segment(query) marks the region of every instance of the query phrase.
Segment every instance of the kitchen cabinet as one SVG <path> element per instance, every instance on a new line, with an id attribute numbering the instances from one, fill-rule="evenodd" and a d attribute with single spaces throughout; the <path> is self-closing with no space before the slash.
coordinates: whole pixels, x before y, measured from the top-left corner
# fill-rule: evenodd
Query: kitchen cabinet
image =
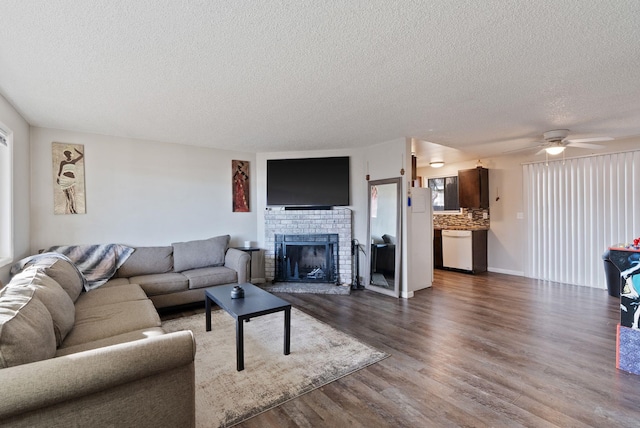
<path id="1" fill-rule="evenodd" d="M 489 208 L 489 188 L 488 169 L 480 167 L 464 170 L 458 170 L 458 186 L 459 206 L 462 208 Z"/>
<path id="2" fill-rule="evenodd" d="M 434 268 L 443 268 L 442 249 L 442 229 L 434 229 L 434 248 L 433 252 L 434 256 Z"/>
<path id="3" fill-rule="evenodd" d="M 472 241 L 473 273 L 486 272 L 488 267 L 487 252 L 487 242 L 488 230 L 474 230 L 472 234 Z"/>

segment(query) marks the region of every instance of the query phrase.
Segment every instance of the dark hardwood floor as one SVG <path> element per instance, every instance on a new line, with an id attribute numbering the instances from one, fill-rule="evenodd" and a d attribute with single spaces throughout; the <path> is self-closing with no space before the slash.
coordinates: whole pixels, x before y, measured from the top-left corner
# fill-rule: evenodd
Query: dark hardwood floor
<path id="1" fill-rule="evenodd" d="M 455 426 L 478 427 L 522 426 L 535 427 L 640 427 L 640 377 L 615 369 L 616 328 L 620 302 L 605 291 L 492 273 L 472 275 L 436 270 L 434 287 L 416 292 L 413 299 L 394 299 L 368 291 L 355 291 L 349 296 L 298 294 L 278 294 L 301 310 L 388 353 L 391 357 L 246 421 L 239 427 L 426 427 Z"/>

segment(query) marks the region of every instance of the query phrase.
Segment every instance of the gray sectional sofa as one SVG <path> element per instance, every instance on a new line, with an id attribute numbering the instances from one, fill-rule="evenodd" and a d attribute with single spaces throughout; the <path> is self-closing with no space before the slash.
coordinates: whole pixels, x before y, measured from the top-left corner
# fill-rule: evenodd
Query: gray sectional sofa
<path id="1" fill-rule="evenodd" d="M 119 268 L 114 278 L 96 289 L 84 292 L 85 278 L 67 258 L 53 253 L 43 254 L 28 262 L 0 292 L 0 426 L 21 427 L 116 426 L 195 427 L 195 340 L 190 330 L 165 334 L 156 308 L 204 300 L 204 288 L 218 284 L 246 282 L 249 254 L 228 248 L 229 236 L 207 240 L 173 244 L 169 247 L 139 247 Z"/>
<path id="2" fill-rule="evenodd" d="M 208 239 L 174 243 L 170 246 L 152 247 L 134 247 L 135 251 L 118 269 L 113 278 L 101 287 L 134 283 L 140 285 L 147 295 L 153 302 L 156 308 L 163 308 L 204 301 L 204 289 L 212 286 L 247 282 L 249 269 L 250 255 L 242 251 L 229 247 L 230 235 L 225 235 Z"/>
<path id="3" fill-rule="evenodd" d="M 83 282 L 75 267 L 64 259 L 44 256 L 15 276 L 0 292 L 0 426 L 16 427 L 125 426 L 195 426 L 195 378 L 194 369 L 195 341 L 190 330 L 165 334 L 156 310 L 139 285 L 131 284 L 102 288 L 82 293 Z"/>

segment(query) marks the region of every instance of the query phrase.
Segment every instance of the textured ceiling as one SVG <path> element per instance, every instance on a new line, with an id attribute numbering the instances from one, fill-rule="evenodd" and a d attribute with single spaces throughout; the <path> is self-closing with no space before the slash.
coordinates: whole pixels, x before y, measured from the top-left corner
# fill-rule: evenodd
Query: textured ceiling
<path id="1" fill-rule="evenodd" d="M 62 129 L 253 152 L 362 147 L 407 136 L 487 156 L 535 143 L 546 129 L 570 128 L 572 137 L 610 136 L 618 138 L 640 134 L 640 1 L 593 1 L 575 0 L 503 1 L 479 0 L 381 1 L 375 0 L 336 2 L 321 0 L 241 1 L 77 0 L 2 0 L 0 32 L 0 92 L 34 126 Z"/>

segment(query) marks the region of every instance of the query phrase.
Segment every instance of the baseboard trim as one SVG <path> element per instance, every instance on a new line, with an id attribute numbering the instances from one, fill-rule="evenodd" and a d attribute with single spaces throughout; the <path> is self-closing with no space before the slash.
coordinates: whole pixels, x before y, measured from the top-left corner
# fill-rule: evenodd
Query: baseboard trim
<path id="1" fill-rule="evenodd" d="M 504 269 L 496 268 L 489 267 L 488 270 L 489 272 L 498 273 L 516 276 L 524 276 L 524 272 L 522 271 L 517 271 Z"/>

